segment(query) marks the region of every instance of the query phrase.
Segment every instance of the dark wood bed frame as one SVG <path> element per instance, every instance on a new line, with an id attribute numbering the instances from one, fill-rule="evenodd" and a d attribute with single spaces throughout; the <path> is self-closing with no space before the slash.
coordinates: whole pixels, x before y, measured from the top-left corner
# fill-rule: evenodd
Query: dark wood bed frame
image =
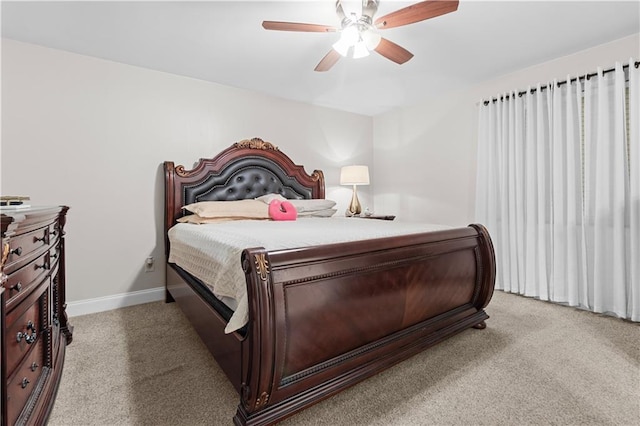
<path id="1" fill-rule="evenodd" d="M 375 374 L 467 328 L 484 328 L 488 315 L 483 310 L 492 298 L 495 278 L 495 256 L 490 238 L 484 226 L 475 224 L 464 228 L 364 241 L 268 252 L 260 247 L 248 247 L 238 261 L 245 272 L 249 304 L 249 323 L 242 329 L 229 334 L 223 333 L 231 311 L 208 292 L 202 283 L 174 264 L 167 263 L 166 300 L 177 302 L 238 392 L 240 402 L 233 422 L 238 425 L 272 424 Z M 166 231 L 183 215 L 182 206 L 196 201 L 253 198 L 264 193 L 278 192 L 289 198 L 324 198 L 324 178 L 321 170 L 308 174 L 270 143 L 255 138 L 236 143 L 211 159 L 201 159 L 191 171 L 165 161 Z M 170 242 L 166 239 L 166 252 L 168 257 Z"/>

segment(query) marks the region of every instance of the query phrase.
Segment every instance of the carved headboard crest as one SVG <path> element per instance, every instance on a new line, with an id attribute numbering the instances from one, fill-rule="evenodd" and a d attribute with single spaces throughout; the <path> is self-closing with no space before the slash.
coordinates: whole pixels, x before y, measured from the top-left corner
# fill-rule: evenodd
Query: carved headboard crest
<path id="1" fill-rule="evenodd" d="M 270 150 L 279 151 L 278 147 L 269 142 L 268 142 L 256 137 L 251 139 L 246 139 L 235 143 L 234 146 L 237 148 L 246 148 L 255 149 Z"/>

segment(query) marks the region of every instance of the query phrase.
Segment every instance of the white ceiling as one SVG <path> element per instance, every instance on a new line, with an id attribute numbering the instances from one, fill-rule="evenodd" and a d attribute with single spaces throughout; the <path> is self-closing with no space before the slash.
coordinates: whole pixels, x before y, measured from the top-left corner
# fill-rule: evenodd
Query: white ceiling
<path id="1" fill-rule="evenodd" d="M 338 37 L 337 33 L 298 33 L 263 30 L 262 20 L 287 21 L 338 25 L 333 0 L 319 1 L 281 1 L 119 2 L 76 1 L 66 2 L 2 2 L 2 36 L 17 40 L 260 92 L 288 99 L 370 115 L 411 104 L 457 87 L 472 85 L 520 69 L 640 32 L 640 1 L 497 1 L 461 0 L 456 12 L 406 26 L 381 31 L 383 36 L 412 52 L 416 56 L 404 65 L 398 65 L 375 53 L 363 59 L 342 58 L 329 72 L 313 72 L 314 68 Z M 381 0 L 378 17 L 416 2 Z"/>

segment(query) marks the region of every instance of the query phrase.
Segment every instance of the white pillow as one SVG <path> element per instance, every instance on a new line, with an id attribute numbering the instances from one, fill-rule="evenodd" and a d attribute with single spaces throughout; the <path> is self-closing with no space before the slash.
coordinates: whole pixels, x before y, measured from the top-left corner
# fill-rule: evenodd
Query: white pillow
<path id="1" fill-rule="evenodd" d="M 297 209 L 298 213 L 305 212 L 313 212 L 331 209 L 336 205 L 335 201 L 324 199 L 309 199 L 307 200 L 289 200 L 293 206 Z"/>
<path id="2" fill-rule="evenodd" d="M 258 200 L 268 204 L 273 200 L 288 201 L 295 207 L 298 213 L 319 211 L 331 209 L 336 205 L 336 202 L 328 199 L 294 199 L 288 200 L 280 194 L 267 194 L 256 198 Z"/>
<path id="3" fill-rule="evenodd" d="M 336 213 L 337 209 L 324 209 L 326 210 L 311 211 L 303 212 L 298 214 L 299 219 L 300 218 L 313 217 L 330 217 L 334 215 Z"/>
<path id="4" fill-rule="evenodd" d="M 267 194 L 256 198 L 255 200 L 261 201 L 265 203 L 265 204 L 269 204 L 274 200 L 284 201 L 288 199 L 279 194 L 271 193 L 272 194 Z"/>

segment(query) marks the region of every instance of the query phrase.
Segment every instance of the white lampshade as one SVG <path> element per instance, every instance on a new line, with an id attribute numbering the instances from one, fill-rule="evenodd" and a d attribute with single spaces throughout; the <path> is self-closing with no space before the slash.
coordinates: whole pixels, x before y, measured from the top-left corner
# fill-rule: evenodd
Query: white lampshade
<path id="1" fill-rule="evenodd" d="M 353 46 L 359 39 L 359 34 L 358 27 L 353 24 L 342 30 L 340 40 L 349 46 Z"/>
<path id="2" fill-rule="evenodd" d="M 346 166 L 341 168 L 340 183 L 342 185 L 367 185 L 370 183 L 369 178 L 369 173 L 368 166 L 362 165 L 353 165 L 351 166 Z"/>
<path id="3" fill-rule="evenodd" d="M 362 41 L 357 42 L 354 47 L 353 58 L 355 59 L 365 57 L 369 55 L 369 52 L 366 46 L 364 41 L 360 40 Z"/>
<path id="4" fill-rule="evenodd" d="M 371 50 L 375 50 L 378 46 L 381 40 L 381 36 L 372 30 L 368 29 L 362 33 L 362 38 L 364 42 L 366 45 L 367 49 Z"/>
<path id="5" fill-rule="evenodd" d="M 333 49 L 341 55 L 341 56 L 346 57 L 350 48 L 350 45 L 346 44 L 343 40 L 342 38 L 332 45 Z"/>

